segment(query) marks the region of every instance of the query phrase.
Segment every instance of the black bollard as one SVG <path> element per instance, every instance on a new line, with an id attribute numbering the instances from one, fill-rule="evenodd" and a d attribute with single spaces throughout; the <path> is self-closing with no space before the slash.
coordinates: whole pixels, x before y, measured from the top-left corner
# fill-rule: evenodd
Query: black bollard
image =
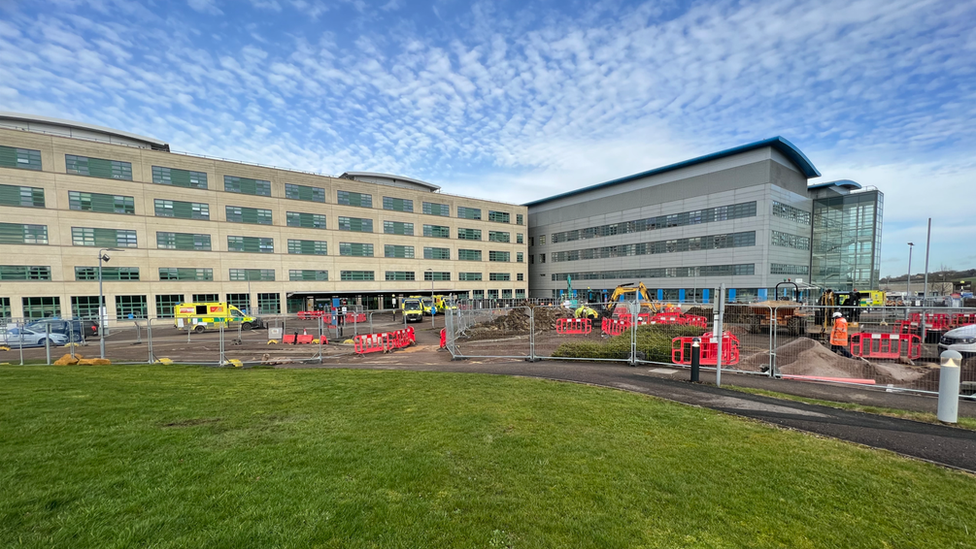
<path id="1" fill-rule="evenodd" d="M 693 340 L 691 347 L 691 382 L 699 382 L 700 366 L 700 338 L 696 337 Z"/>
<path id="2" fill-rule="evenodd" d="M 293 344 L 296 345 L 299 343 L 297 341 L 298 333 L 296 330 L 294 333 L 295 340 L 294 338 Z"/>

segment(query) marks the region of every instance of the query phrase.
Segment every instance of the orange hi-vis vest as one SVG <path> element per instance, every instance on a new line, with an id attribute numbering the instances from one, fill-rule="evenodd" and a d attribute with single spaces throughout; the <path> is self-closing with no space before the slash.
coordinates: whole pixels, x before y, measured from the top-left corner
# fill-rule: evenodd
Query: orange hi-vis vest
<path id="1" fill-rule="evenodd" d="M 848 323 L 843 317 L 835 319 L 830 339 L 831 345 L 835 345 L 846 346 L 848 342 Z"/>

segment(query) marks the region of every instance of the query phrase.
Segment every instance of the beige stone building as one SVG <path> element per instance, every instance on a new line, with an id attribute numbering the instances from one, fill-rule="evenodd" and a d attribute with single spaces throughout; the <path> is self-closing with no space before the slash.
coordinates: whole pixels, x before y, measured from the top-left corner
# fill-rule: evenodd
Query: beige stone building
<path id="1" fill-rule="evenodd" d="M 526 206 L 447 195 L 437 186 L 405 177 L 358 172 L 333 177 L 170 152 L 165 142 L 112 129 L 41 117 L 0 112 L 0 318 L 97 317 L 99 256 L 110 258 L 100 266 L 108 317 L 170 317 L 173 304 L 184 301 L 228 301 L 243 309 L 266 314 L 293 312 L 332 304 L 334 298 L 371 309 L 391 307 L 393 296 L 447 294 L 474 299 L 524 299 L 527 289 Z"/>

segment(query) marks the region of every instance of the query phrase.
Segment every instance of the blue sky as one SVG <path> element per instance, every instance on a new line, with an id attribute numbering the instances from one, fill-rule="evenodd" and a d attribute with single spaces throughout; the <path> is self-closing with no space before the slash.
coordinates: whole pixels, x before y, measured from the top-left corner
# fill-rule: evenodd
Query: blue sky
<path id="1" fill-rule="evenodd" d="M 905 273 L 909 240 L 916 243 L 913 272 L 923 268 L 926 217 L 934 217 L 931 268 L 976 268 L 974 196 L 976 181 L 976 2 L 907 0 L 731 1 L 706 2 L 378 0 L 183 0 L 147 2 L 112 0 L 49 0 L 45 2 L 0 1 L 0 110 L 33 113 L 104 125 L 166 140 L 173 149 L 336 175 L 351 170 L 391 172 L 441 184 L 445 192 L 520 203 L 777 135 L 794 142 L 824 174 L 820 181 L 847 178 L 881 189 L 886 195 L 882 275 Z"/>

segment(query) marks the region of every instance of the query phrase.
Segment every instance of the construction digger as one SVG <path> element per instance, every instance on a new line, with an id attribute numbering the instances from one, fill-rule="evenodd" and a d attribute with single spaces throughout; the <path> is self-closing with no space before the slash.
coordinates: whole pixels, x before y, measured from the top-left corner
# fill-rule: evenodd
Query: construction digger
<path id="1" fill-rule="evenodd" d="M 640 300 L 641 304 L 641 311 L 646 312 L 657 313 L 669 308 L 673 308 L 673 306 L 652 302 L 649 291 L 642 282 L 638 282 L 636 287 L 631 283 L 619 285 L 614 291 L 609 300 L 606 306 L 584 304 L 574 311 L 575 318 L 588 318 L 592 320 L 598 320 L 604 317 L 612 317 L 614 310 L 621 299 L 621 297 L 636 293 Z"/>

